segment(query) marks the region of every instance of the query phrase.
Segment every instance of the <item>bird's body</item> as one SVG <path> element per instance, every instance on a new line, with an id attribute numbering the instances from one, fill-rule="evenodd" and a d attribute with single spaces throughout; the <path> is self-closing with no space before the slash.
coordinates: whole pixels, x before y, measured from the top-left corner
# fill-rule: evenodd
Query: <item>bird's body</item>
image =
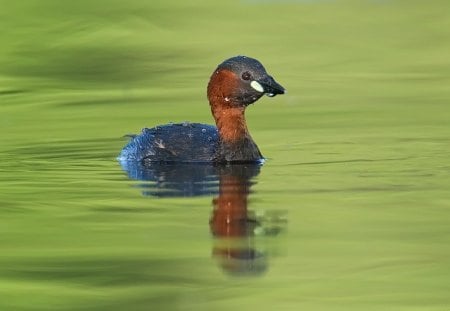
<path id="1" fill-rule="evenodd" d="M 119 161 L 160 162 L 203 162 L 226 163 L 259 162 L 263 160 L 262 154 L 250 135 L 245 120 L 245 108 L 265 94 L 271 97 L 285 92 L 284 88 L 268 75 L 261 63 L 255 59 L 243 56 L 237 56 L 224 61 L 213 73 L 210 79 L 207 92 L 212 114 L 217 126 L 188 122 L 163 125 L 143 129 L 141 134 L 134 136 L 131 140 L 123 149 L 119 156 Z"/>

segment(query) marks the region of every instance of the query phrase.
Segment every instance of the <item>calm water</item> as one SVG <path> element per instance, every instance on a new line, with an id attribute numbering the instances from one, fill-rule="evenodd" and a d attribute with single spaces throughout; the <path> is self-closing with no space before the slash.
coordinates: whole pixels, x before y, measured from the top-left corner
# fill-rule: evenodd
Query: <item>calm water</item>
<path id="1" fill-rule="evenodd" d="M 227 310 L 231 309 L 284 310 L 450 310 L 450 162 L 450 58 L 450 4 L 446 1 L 232 1 L 227 3 L 158 1 L 94 1 L 63 2 L 45 1 L 0 2 L 0 169 L 0 310 Z M 259 58 L 274 77 L 288 89 L 288 95 L 263 99 L 246 111 L 250 130 L 268 162 L 261 167 L 178 167 L 123 170 L 115 158 L 126 141 L 123 135 L 137 132 L 143 127 L 175 121 L 212 122 L 205 96 L 207 78 L 219 62 L 238 53 Z M 227 223 L 227 217 L 240 220 Z"/>

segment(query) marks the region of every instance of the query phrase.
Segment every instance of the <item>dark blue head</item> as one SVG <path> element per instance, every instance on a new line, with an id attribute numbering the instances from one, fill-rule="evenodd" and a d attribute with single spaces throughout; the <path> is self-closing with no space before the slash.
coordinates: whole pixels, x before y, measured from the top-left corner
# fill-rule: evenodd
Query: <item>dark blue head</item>
<path id="1" fill-rule="evenodd" d="M 208 97 L 211 103 L 220 99 L 222 99 L 234 106 L 246 106 L 253 103 L 258 100 L 261 96 L 265 94 L 271 97 L 285 93 L 285 89 L 272 78 L 266 71 L 263 65 L 256 59 L 244 56 L 238 56 L 227 59 L 219 65 L 212 75 L 208 87 Z"/>

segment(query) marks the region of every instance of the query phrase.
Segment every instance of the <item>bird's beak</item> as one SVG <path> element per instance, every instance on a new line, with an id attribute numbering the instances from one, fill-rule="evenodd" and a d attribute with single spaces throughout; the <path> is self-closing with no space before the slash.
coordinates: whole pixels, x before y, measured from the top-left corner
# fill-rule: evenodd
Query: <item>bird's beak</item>
<path id="1" fill-rule="evenodd" d="M 278 95 L 285 94 L 285 89 L 270 76 L 269 75 L 262 78 L 257 81 L 262 87 L 264 92 L 267 96 L 272 97 Z"/>

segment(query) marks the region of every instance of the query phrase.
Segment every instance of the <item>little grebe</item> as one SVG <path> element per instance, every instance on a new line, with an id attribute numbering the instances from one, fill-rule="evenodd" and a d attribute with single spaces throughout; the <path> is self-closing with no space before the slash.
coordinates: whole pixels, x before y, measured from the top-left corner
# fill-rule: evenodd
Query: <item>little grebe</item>
<path id="1" fill-rule="evenodd" d="M 207 95 L 217 127 L 210 125 L 195 123 L 189 123 L 169 124 L 143 129 L 141 134 L 134 136 L 130 142 L 124 147 L 118 158 L 121 161 L 158 162 L 208 162 L 225 163 L 260 162 L 264 158 L 249 133 L 245 119 L 245 108 L 256 101 L 265 94 L 270 97 L 285 93 L 285 89 L 272 78 L 258 60 L 244 56 L 237 56 L 226 60 L 218 66 L 211 76 L 207 90 Z"/>

